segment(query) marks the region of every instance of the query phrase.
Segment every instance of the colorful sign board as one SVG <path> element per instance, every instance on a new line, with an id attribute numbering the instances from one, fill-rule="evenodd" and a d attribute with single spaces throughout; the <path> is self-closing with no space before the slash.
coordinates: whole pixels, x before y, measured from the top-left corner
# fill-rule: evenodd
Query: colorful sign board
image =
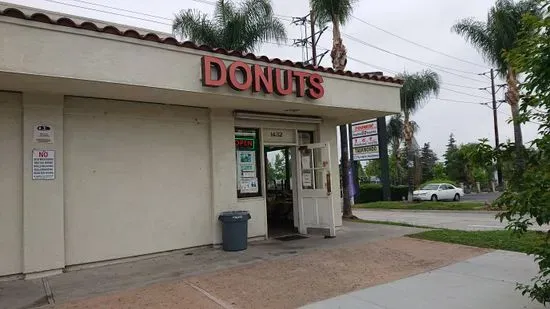
<path id="1" fill-rule="evenodd" d="M 370 135 L 372 136 L 368 136 L 353 138 L 352 140 L 353 144 L 353 148 L 355 148 L 365 146 L 377 145 L 379 144 L 377 135 Z"/>
<path id="2" fill-rule="evenodd" d="M 371 121 L 367 122 L 364 122 L 352 124 L 352 138 L 367 136 L 373 135 L 377 135 L 378 134 L 377 123 L 376 121 Z"/>
<path id="3" fill-rule="evenodd" d="M 379 143 L 377 123 L 376 120 L 371 120 L 352 124 L 352 137 L 353 159 L 355 161 L 371 160 L 380 158 L 379 149 Z"/>
<path id="4" fill-rule="evenodd" d="M 373 146 L 369 146 L 354 148 L 354 160 L 357 161 L 368 160 L 379 159 L 379 146 L 377 145 L 371 145 Z"/>

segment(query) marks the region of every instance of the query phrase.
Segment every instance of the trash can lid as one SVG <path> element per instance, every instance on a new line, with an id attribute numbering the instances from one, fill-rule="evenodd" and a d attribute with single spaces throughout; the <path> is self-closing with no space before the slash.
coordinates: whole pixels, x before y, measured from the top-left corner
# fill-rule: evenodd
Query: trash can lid
<path id="1" fill-rule="evenodd" d="M 221 213 L 220 214 L 218 219 L 227 222 L 245 221 L 251 218 L 251 217 L 248 211 L 240 210 L 236 211 L 225 211 Z"/>

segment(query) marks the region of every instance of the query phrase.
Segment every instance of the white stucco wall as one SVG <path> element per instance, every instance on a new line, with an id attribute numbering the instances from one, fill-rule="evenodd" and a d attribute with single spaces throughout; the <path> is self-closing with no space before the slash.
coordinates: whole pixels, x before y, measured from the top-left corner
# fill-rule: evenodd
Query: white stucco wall
<path id="1" fill-rule="evenodd" d="M 27 274 L 49 270 L 59 270 L 65 266 L 64 228 L 64 202 L 63 187 L 64 183 L 63 154 L 64 137 L 63 132 L 63 95 L 58 94 L 36 93 L 23 93 L 23 194 L 23 244 L 24 248 L 23 257 L 23 272 Z M 55 150 L 55 180 L 32 180 L 32 153 L 33 149 Z M 47 125 L 54 129 L 54 143 L 50 144 L 35 143 L 33 139 L 33 128 L 39 124 Z"/>
<path id="2" fill-rule="evenodd" d="M 21 94 L 0 92 L 0 197 L 0 275 L 58 270 L 65 266 L 221 242 L 221 225 L 217 218 L 221 211 L 242 209 L 250 211 L 249 238 L 267 234 L 265 192 L 262 197 L 237 199 L 234 127 L 295 129 L 316 132 L 316 141 L 330 142 L 332 162 L 332 199 L 337 226 L 341 224 L 341 208 L 336 127 L 343 119 L 399 112 L 399 87 L 394 85 L 323 73 L 325 97 L 315 101 L 305 98 L 236 92 L 228 87 L 206 88 L 200 84 L 200 60 L 205 52 L 111 35 L 0 16 L 0 89 L 24 92 Z M 279 113 L 290 113 L 323 117 L 322 124 L 243 120 L 233 118 L 233 109 Z M 56 150 L 56 179 L 47 181 L 32 180 L 32 149 Z M 33 127 L 44 123 L 55 129 L 55 143 L 42 144 L 32 141 Z M 246 59 L 210 54 L 228 61 L 254 62 Z M 125 99 L 130 101 L 81 98 L 74 95 Z M 264 162 L 262 162 L 262 187 L 265 191 Z M 137 101 L 167 104 L 151 104 Z"/>
<path id="3" fill-rule="evenodd" d="M 164 251 L 209 244 L 211 240 L 211 189 L 210 150 L 208 134 L 209 121 L 208 110 L 184 107 L 68 97 L 65 104 L 65 160 L 66 182 L 65 188 L 67 259 L 67 265 L 84 263 Z"/>
<path id="4" fill-rule="evenodd" d="M 0 92 L 0 276 L 14 274 L 22 272 L 22 262 L 23 252 L 22 248 L 23 234 L 23 205 L 22 200 L 23 196 L 22 163 L 22 99 L 21 94 L 13 93 Z"/>
<path id="5" fill-rule="evenodd" d="M 259 93 L 254 94 L 249 91 L 235 91 L 228 86 L 217 88 L 203 87 L 201 83 L 201 57 L 207 53 L 195 50 L 89 31 L 22 20 L 0 16 L 0 36 L 5 44 L 0 45 L 0 71 L 21 73 L 96 81 L 202 93 L 221 94 L 239 98 L 248 98 L 253 97 L 261 99 L 253 104 L 258 108 L 273 108 L 273 101 L 295 103 L 303 109 L 310 107 L 315 111 L 319 107 L 339 107 L 395 113 L 400 111 L 399 100 L 399 86 L 394 84 L 381 83 L 368 80 L 325 73 L 319 73 L 324 77 L 325 96 L 318 100 L 311 100 L 305 97 L 266 95 Z M 225 102 L 201 100 L 192 103 L 206 106 L 222 108 Z M 229 61 L 236 60 L 253 63 L 251 60 L 210 53 L 210 55 Z"/>

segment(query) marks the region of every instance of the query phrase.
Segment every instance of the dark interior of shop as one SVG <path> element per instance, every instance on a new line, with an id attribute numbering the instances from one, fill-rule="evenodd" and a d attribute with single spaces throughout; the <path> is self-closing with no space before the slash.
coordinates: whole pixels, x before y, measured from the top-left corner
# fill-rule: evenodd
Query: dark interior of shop
<path id="1" fill-rule="evenodd" d="M 294 226 L 293 201 L 293 191 L 291 161 L 292 160 L 290 147 L 279 146 L 281 147 L 266 146 L 264 150 L 265 157 L 266 177 L 266 187 L 267 197 L 266 201 L 267 207 L 268 234 L 270 238 L 275 238 L 298 232 Z"/>

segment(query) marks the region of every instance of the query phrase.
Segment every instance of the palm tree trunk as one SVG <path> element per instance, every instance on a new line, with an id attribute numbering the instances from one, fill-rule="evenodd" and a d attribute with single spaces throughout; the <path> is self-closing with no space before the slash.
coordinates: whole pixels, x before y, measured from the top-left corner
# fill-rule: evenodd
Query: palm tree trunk
<path id="1" fill-rule="evenodd" d="M 517 172 L 523 172 L 525 165 L 524 149 L 522 133 L 521 125 L 519 122 L 519 93 L 517 77 L 514 70 L 512 68 L 508 68 L 506 79 L 508 90 L 506 94 L 506 99 L 511 108 L 513 122 L 514 132 L 514 140 L 516 152 L 516 158 L 515 163 Z"/>
<path id="2" fill-rule="evenodd" d="M 340 27 L 338 20 L 338 16 L 332 16 L 333 24 L 333 45 L 331 53 L 332 62 L 334 70 L 345 70 L 347 62 L 347 54 L 346 49 L 342 42 Z"/>
<path id="3" fill-rule="evenodd" d="M 343 197 L 343 218 L 354 218 L 352 211 L 351 205 L 350 186 L 348 174 L 350 169 L 350 164 L 348 156 L 349 150 L 347 146 L 348 136 L 348 131 L 346 125 L 340 125 L 340 139 L 341 153 Z M 332 16 L 333 24 L 333 47 L 331 53 L 332 62 L 334 70 L 344 70 L 347 63 L 346 50 L 342 42 L 339 22 L 337 16 Z"/>
<path id="4" fill-rule="evenodd" d="M 394 158 L 395 166 L 396 176 L 393 182 L 394 182 L 395 185 L 399 185 L 401 182 L 401 177 L 399 161 L 399 156 L 398 152 L 399 148 L 399 143 L 397 140 L 393 140 L 392 143 L 392 157 Z"/>
<path id="5" fill-rule="evenodd" d="M 341 159 L 341 173 L 342 181 L 343 203 L 343 218 L 354 218 L 352 211 L 351 203 L 350 188 L 351 184 L 350 183 L 348 174 L 350 170 L 350 161 L 348 157 L 349 151 L 347 144 L 348 140 L 348 130 L 345 124 L 340 126 Z"/>
<path id="6" fill-rule="evenodd" d="M 414 167 L 411 163 L 414 159 L 412 147 L 412 138 L 413 132 L 409 117 L 410 117 L 409 113 L 406 109 L 404 112 L 404 129 L 405 147 L 405 151 L 407 160 L 408 178 L 408 201 L 412 203 L 412 199 L 414 176 Z"/>

